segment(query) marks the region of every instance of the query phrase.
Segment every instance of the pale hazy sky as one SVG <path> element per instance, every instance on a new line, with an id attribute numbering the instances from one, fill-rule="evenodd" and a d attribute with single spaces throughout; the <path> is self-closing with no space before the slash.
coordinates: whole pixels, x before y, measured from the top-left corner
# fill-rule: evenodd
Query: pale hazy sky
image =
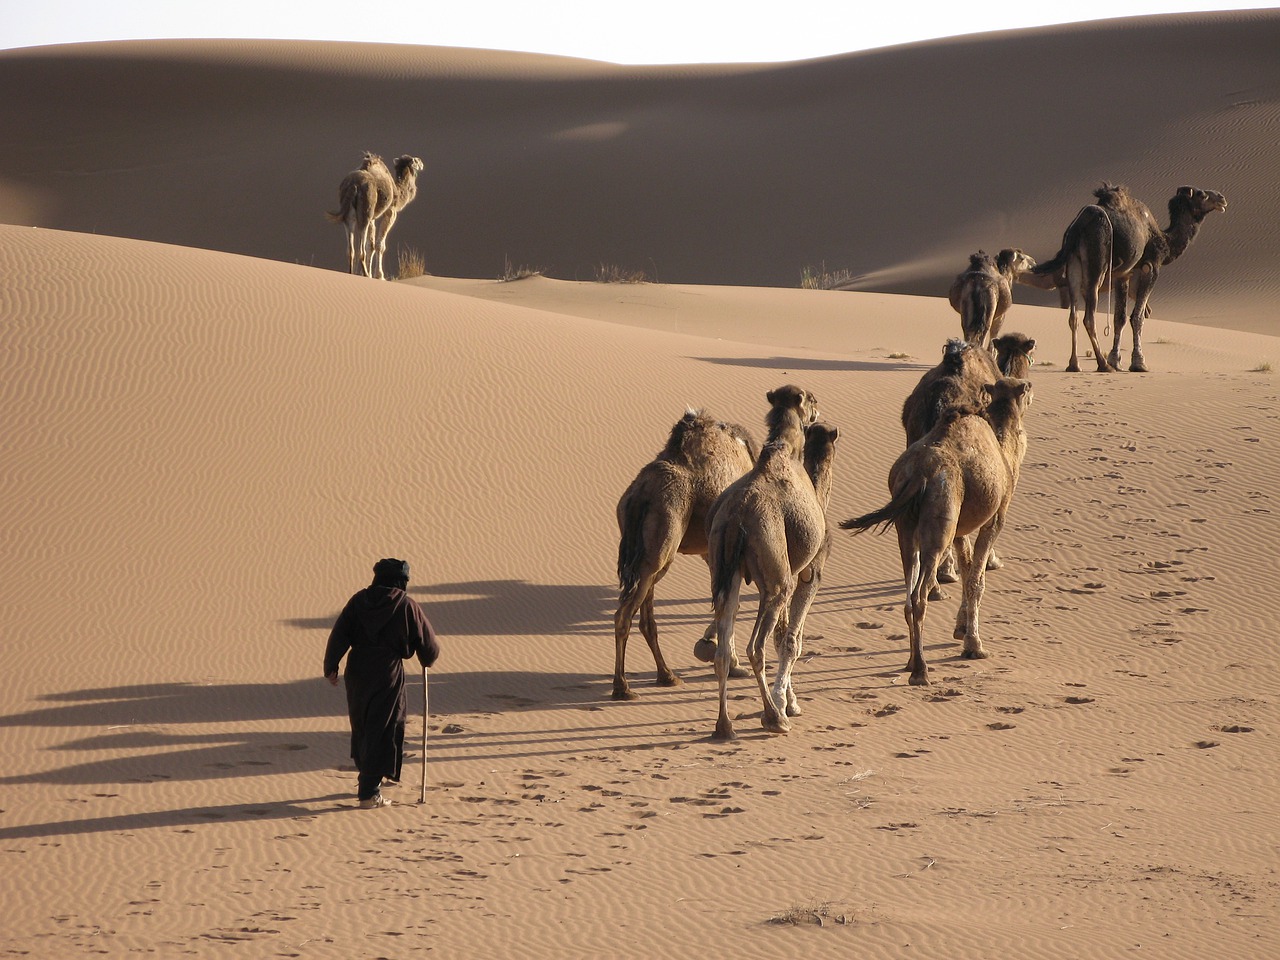
<path id="1" fill-rule="evenodd" d="M 1144 14 L 1276 7 L 1276 3 L 1151 0 L 1047 0 L 1042 3 L 866 0 L 734 0 L 413 0 L 33 0 L 0 0 L 0 48 L 102 40 L 207 37 L 370 41 L 528 51 L 631 64 L 644 63 L 758 62 L 805 59 L 946 36 Z"/>

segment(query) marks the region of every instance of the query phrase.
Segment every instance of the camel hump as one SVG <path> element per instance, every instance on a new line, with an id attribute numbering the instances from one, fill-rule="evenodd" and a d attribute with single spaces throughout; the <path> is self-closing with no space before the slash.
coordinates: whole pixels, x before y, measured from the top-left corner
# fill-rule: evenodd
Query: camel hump
<path id="1" fill-rule="evenodd" d="M 972 270 L 981 270 L 994 267 L 996 263 L 995 259 L 983 249 L 971 254 L 969 258 L 970 262 L 969 268 Z"/>

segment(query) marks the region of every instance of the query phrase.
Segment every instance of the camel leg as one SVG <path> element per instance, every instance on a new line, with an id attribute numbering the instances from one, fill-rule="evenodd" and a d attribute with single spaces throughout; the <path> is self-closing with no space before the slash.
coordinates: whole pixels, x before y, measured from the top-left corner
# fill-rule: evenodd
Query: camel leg
<path id="1" fill-rule="evenodd" d="M 639 607 L 639 627 L 650 649 L 655 661 L 657 675 L 656 682 L 657 686 L 678 686 L 683 682 L 671 670 L 666 663 L 659 646 L 657 630 L 653 607 L 653 584 Z"/>
<path id="2" fill-rule="evenodd" d="M 712 740 L 731 741 L 738 739 L 727 709 L 727 683 L 733 658 L 734 626 L 740 602 L 741 576 L 735 574 L 731 585 L 727 591 L 722 604 L 717 603 L 716 614 L 717 646 L 715 664 L 719 695 L 719 713 Z"/>
<path id="3" fill-rule="evenodd" d="M 376 277 L 385 281 L 384 262 L 387 237 L 397 218 L 398 214 L 393 207 L 384 215 L 384 222 L 380 231 L 376 231 Z"/>
<path id="4" fill-rule="evenodd" d="M 1078 262 L 1073 259 L 1067 265 L 1065 280 L 1065 288 L 1060 288 L 1061 297 L 1069 308 L 1068 321 L 1071 334 L 1071 353 L 1069 362 L 1066 368 L 1067 372 L 1080 372 L 1077 351 L 1077 332 L 1078 328 L 1077 305 L 1080 301 L 1080 296 L 1083 286 Z"/>
<path id="5" fill-rule="evenodd" d="M 1131 318 L 1133 348 L 1131 356 L 1130 372 L 1148 372 L 1141 344 L 1141 338 L 1144 322 L 1149 313 L 1150 296 L 1157 276 L 1157 269 L 1153 264 L 1142 268 L 1138 275 Z"/>
<path id="6" fill-rule="evenodd" d="M 344 227 L 347 243 L 349 274 L 354 275 L 356 271 L 355 264 L 356 260 L 355 239 L 355 234 L 354 225 L 348 220 L 344 222 Z"/>
<path id="7" fill-rule="evenodd" d="M 1114 327 L 1113 346 L 1107 360 L 1113 368 L 1119 369 L 1121 361 L 1120 347 L 1122 332 L 1126 322 L 1126 306 L 1128 298 L 1128 289 L 1129 277 L 1113 280 L 1112 287 L 1112 295 L 1114 311 L 1113 319 Z"/>
<path id="8" fill-rule="evenodd" d="M 717 649 L 716 640 L 716 621 L 713 617 L 700 639 L 695 642 L 693 653 L 696 659 L 705 663 L 714 663 Z M 731 658 L 730 677 L 740 679 L 750 675 L 747 669 L 742 666 L 734 645 L 731 651 Z M 704 559 L 710 568 L 710 555 L 704 555 Z"/>
<path id="9" fill-rule="evenodd" d="M 791 726 L 784 713 L 779 711 L 765 680 L 765 645 L 767 640 L 772 637 L 784 613 L 791 592 L 788 585 L 767 588 L 762 584 L 760 589 L 759 608 L 752 634 L 747 646 L 747 655 L 752 667 L 761 696 L 763 708 L 761 723 L 765 729 L 774 733 L 787 733 Z"/>
<path id="10" fill-rule="evenodd" d="M 1096 322 L 1095 318 L 1098 295 L 1096 287 L 1087 284 L 1084 294 L 1084 310 L 1083 325 L 1090 340 L 1097 365 L 1098 372 L 1112 372 L 1114 368 L 1109 364 L 1101 348 L 1096 331 Z"/>
<path id="11" fill-rule="evenodd" d="M 916 550 L 914 543 L 914 531 L 904 529 L 905 525 L 898 528 L 898 535 L 906 588 L 906 600 L 904 606 L 904 614 L 909 634 L 910 654 L 906 669 L 910 672 L 909 681 L 910 685 L 929 685 L 928 668 L 923 655 L 922 630 L 928 603 L 928 584 L 933 577 L 938 558 L 936 553 L 930 563 L 925 563 L 922 554 Z"/>
<path id="12" fill-rule="evenodd" d="M 991 550 L 1002 524 L 1003 517 L 998 515 L 982 528 L 976 536 L 970 564 L 964 582 L 964 598 L 961 609 L 964 618 L 957 617 L 955 636 L 963 641 L 961 656 L 966 659 L 984 659 L 990 655 L 983 648 L 979 631 L 979 607 L 985 587 L 985 561 Z"/>
<path id="13" fill-rule="evenodd" d="M 791 600 L 788 616 L 788 628 L 778 650 L 779 662 L 773 690 L 774 700 L 785 712 L 787 716 L 794 717 L 802 715 L 802 710 L 795 695 L 792 677 L 794 666 L 803 650 L 803 630 L 806 617 L 820 584 L 825 557 L 820 557 L 801 573 Z"/>
<path id="14" fill-rule="evenodd" d="M 615 667 L 613 681 L 612 700 L 636 700 L 636 695 L 631 691 L 625 675 L 625 653 L 631 622 L 638 608 L 646 595 L 651 599 L 652 595 L 652 584 L 650 583 L 647 590 L 637 589 L 632 595 L 622 598 L 615 614 Z"/>

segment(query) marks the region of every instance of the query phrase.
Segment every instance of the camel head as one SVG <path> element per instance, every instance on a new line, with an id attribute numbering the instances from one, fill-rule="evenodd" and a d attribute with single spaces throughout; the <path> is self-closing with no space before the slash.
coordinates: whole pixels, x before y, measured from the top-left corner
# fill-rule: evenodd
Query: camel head
<path id="1" fill-rule="evenodd" d="M 1018 248 L 1003 248 L 996 257 L 996 265 L 1000 272 L 1016 279 L 1031 272 L 1036 265 L 1036 260 Z"/>
<path id="2" fill-rule="evenodd" d="M 1210 212 L 1220 211 L 1225 212 L 1227 205 L 1226 197 L 1216 191 L 1198 189 L 1190 186 L 1181 186 L 1169 203 L 1170 222 L 1176 222 L 1181 214 L 1188 214 L 1197 224 Z"/>
<path id="3" fill-rule="evenodd" d="M 813 393 L 793 384 L 788 384 L 769 392 L 766 397 L 772 408 L 794 409 L 802 426 L 808 426 L 816 421 L 819 415 L 819 411 L 816 398 Z"/>
<path id="4" fill-rule="evenodd" d="M 989 397 L 988 418 L 993 419 L 1014 412 L 1021 414 L 1031 402 L 1033 396 L 1031 381 L 1010 377 L 1003 377 L 994 383 L 984 385 L 984 390 Z"/>
<path id="5" fill-rule="evenodd" d="M 415 179 L 424 168 L 424 164 L 422 160 L 416 157 L 404 153 L 394 161 L 396 180 L 404 179 L 407 170 Z"/>
<path id="6" fill-rule="evenodd" d="M 942 364 L 946 371 L 950 373 L 958 373 L 963 366 L 966 352 L 974 345 L 963 339 L 959 338 L 951 338 L 945 343 Z"/>
<path id="7" fill-rule="evenodd" d="M 1003 376 L 1023 378 L 1029 373 L 1034 363 L 1033 352 L 1036 344 L 1035 340 L 1017 332 L 1012 332 L 996 338 L 990 344 L 995 349 L 997 365 Z"/>

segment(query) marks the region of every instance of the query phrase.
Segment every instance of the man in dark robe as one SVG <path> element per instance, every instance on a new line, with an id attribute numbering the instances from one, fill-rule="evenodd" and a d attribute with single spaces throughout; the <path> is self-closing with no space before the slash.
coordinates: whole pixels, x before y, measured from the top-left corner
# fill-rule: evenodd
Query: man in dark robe
<path id="1" fill-rule="evenodd" d="M 356 593 L 341 612 L 329 636 L 324 658 L 324 675 L 333 686 L 338 684 L 338 664 L 349 651 L 344 674 L 351 731 L 351 755 L 358 770 L 358 796 L 360 808 L 377 808 L 391 802 L 381 795 L 382 779 L 400 780 L 407 709 L 403 661 L 415 654 L 424 667 L 432 667 L 439 654 L 439 643 L 420 605 L 406 594 L 410 564 L 400 559 L 382 559 L 375 565 L 372 585 Z"/>

